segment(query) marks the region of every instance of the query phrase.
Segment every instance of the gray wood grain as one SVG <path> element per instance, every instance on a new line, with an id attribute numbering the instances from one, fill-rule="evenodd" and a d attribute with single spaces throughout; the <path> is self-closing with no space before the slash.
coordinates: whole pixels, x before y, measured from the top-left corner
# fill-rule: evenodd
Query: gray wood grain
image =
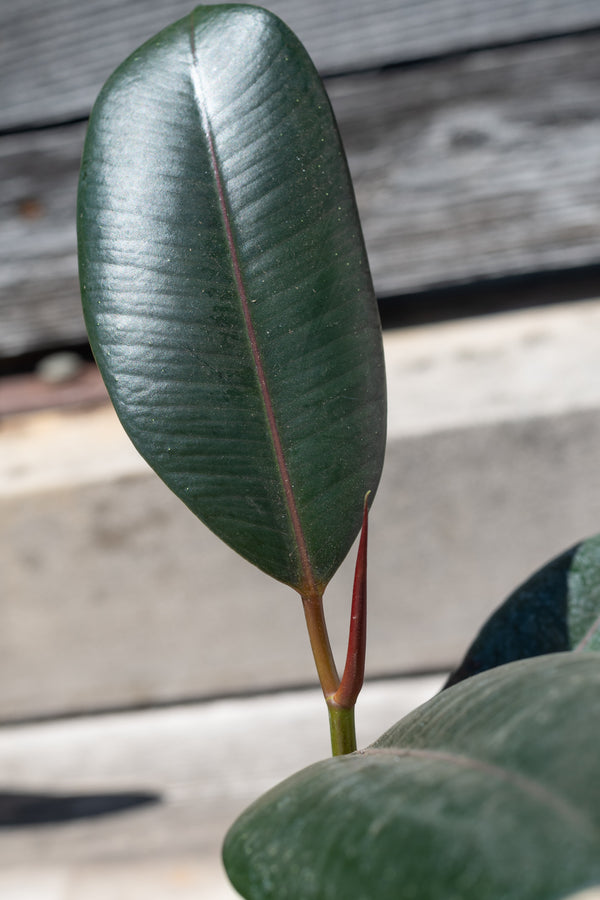
<path id="1" fill-rule="evenodd" d="M 88 0 L 84 3 L 79 0 L 24 0 L 0 3 L 0 129 L 24 127 L 31 122 L 61 122 L 86 114 L 106 77 L 129 53 L 160 29 L 189 12 L 193 4 L 186 0 L 173 0 L 168 4 L 155 0 Z M 297 32 L 323 73 L 345 72 L 491 44 L 557 34 L 600 25 L 600 8 L 596 0 L 429 0 L 372 0 L 368 4 L 355 0 L 274 0 L 267 4 Z"/>
<path id="2" fill-rule="evenodd" d="M 76 184 L 85 126 L 79 126 L 5 137 L 0 142 L 0 290 L 0 356 L 14 355 L 38 348 L 80 342 L 85 334 L 80 305 L 77 272 L 75 222 Z"/>
<path id="3" fill-rule="evenodd" d="M 330 80 L 327 84 L 348 153 L 376 286 L 379 294 L 393 294 L 480 278 L 586 264 L 600 261 L 600 102 L 600 35 L 588 36 L 475 53 L 413 69 L 396 69 L 383 73 Z M 84 339 L 75 261 L 75 192 L 84 128 L 83 124 L 3 138 L 0 142 L 0 179 L 5 183 L 0 198 L 0 355 L 13 355 L 35 347 Z"/>
<path id="4" fill-rule="evenodd" d="M 378 293 L 391 294 L 487 277 L 571 267 L 600 261 L 600 100 L 600 36 L 592 36 L 477 53 L 411 70 L 395 70 L 373 76 L 332 81 L 330 92 L 346 144 Z"/>

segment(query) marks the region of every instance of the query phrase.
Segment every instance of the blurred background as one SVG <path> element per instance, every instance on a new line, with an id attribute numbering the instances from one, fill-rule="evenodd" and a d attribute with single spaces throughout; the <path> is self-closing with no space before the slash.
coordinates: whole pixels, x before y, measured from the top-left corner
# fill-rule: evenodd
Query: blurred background
<path id="1" fill-rule="evenodd" d="M 257 794 L 298 767 L 328 753 L 327 730 L 296 596 L 234 557 L 172 496 L 135 454 L 110 408 L 86 342 L 77 283 L 75 205 L 79 161 L 90 107 L 111 70 L 144 41 L 191 9 L 179 0 L 22 0 L 17 4 L 0 1 L 0 895 L 4 900 L 162 897 L 231 896 L 218 867 L 218 846 L 229 821 Z M 600 100 L 600 6 L 590 0 L 294 0 L 274 0 L 269 6 L 298 33 L 323 76 L 346 146 L 382 316 L 389 382 L 390 438 L 384 478 L 372 512 L 368 684 L 357 715 L 363 743 L 434 691 L 491 610 L 529 573 L 568 546 L 600 530 Z M 352 561 L 329 588 L 327 611 L 337 656 L 344 658 Z"/>

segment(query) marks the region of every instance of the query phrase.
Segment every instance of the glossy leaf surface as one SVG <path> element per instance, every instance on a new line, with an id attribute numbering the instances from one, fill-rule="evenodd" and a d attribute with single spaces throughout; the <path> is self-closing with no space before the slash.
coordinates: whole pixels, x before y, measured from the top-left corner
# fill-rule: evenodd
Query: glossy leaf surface
<path id="1" fill-rule="evenodd" d="M 600 651 L 600 536 L 595 536 L 578 544 L 547 564 L 516 589 L 483 626 L 460 665 L 447 681 L 448 686 L 487 669 L 513 661 L 549 653 L 571 650 Z"/>
<path id="2" fill-rule="evenodd" d="M 486 672 L 445 691 L 409 715 L 366 751 L 317 763 L 274 788 L 244 813 L 229 831 L 223 857 L 232 883 L 246 900 L 466 900 L 555 900 L 600 880 L 600 656 L 593 654 L 558 654 L 521 661 Z"/>
<path id="3" fill-rule="evenodd" d="M 78 209 L 80 276 L 85 316 L 92 346 L 116 410 L 135 445 L 172 490 L 218 535 L 262 570 L 304 592 L 320 591 L 345 556 L 360 527 L 364 494 L 378 486 L 385 440 L 385 384 L 379 320 L 347 166 L 328 101 L 319 78 L 300 43 L 278 18 L 254 6 L 202 6 L 136 51 L 108 81 L 93 110 L 81 168 Z"/>

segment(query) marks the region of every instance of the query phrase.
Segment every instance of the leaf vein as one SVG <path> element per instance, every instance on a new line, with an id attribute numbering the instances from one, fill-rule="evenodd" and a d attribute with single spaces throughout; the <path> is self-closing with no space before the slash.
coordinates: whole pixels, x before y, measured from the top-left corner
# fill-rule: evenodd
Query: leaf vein
<path id="1" fill-rule="evenodd" d="M 304 582 L 300 592 L 313 596 L 319 595 L 311 564 L 281 440 L 258 342 L 250 312 L 249 302 L 234 239 L 230 212 L 223 183 L 213 135 L 206 103 L 202 79 L 202 71 L 195 43 L 194 21 L 192 12 L 190 34 L 192 57 L 191 77 L 211 160 L 235 281 L 242 308 L 246 328 L 278 469 L 282 485 L 289 517 L 295 540 Z"/>
<path id="2" fill-rule="evenodd" d="M 542 784 L 523 774 L 477 758 L 448 751 L 418 748 L 373 747 L 358 752 L 363 756 L 389 755 L 398 758 L 405 757 L 444 762 L 462 768 L 479 771 L 508 783 L 548 806 L 570 821 L 573 826 L 586 833 L 597 830 L 595 824 L 565 799 L 553 793 Z"/>

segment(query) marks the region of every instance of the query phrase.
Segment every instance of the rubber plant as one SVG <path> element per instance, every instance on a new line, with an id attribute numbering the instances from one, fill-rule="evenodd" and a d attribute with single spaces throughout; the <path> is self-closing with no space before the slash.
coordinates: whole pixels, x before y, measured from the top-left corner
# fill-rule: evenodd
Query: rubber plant
<path id="1" fill-rule="evenodd" d="M 377 490 L 384 455 L 386 406 L 382 343 L 376 304 L 346 160 L 325 90 L 301 43 L 277 17 L 257 6 L 201 6 L 142 46 L 110 77 L 92 111 L 81 167 L 78 206 L 80 277 L 85 317 L 92 347 L 118 415 L 137 448 L 163 480 L 203 522 L 247 560 L 295 590 L 301 599 L 319 677 L 329 713 L 333 758 L 316 763 L 259 799 L 231 828 L 224 845 L 224 862 L 234 886 L 246 900 L 476 900 L 552 900 L 600 883 L 600 655 L 600 605 L 600 544 L 587 541 L 545 568 L 512 596 L 486 624 L 446 689 L 364 750 L 356 750 L 353 709 L 364 677 L 367 509 Z M 323 610 L 323 592 L 361 530 L 352 603 L 348 654 L 341 678 L 333 661 Z"/>

